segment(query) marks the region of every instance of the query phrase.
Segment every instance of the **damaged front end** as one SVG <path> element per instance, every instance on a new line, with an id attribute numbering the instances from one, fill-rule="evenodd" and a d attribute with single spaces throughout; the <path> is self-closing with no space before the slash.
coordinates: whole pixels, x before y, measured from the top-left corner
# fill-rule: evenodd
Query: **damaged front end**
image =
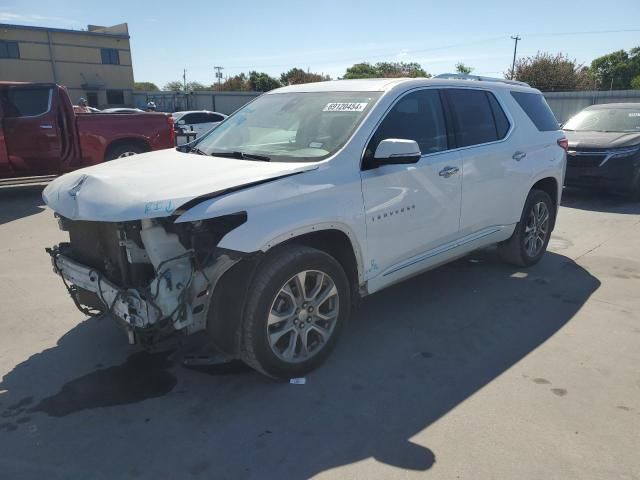
<path id="1" fill-rule="evenodd" d="M 174 223 L 175 218 L 171 217 L 122 222 L 75 221 L 58 215 L 59 227 L 69 233 L 70 241 L 46 250 L 51 256 L 55 273 L 60 275 L 76 306 L 86 315 L 112 314 L 125 327 L 130 343 L 152 346 L 179 333 L 190 334 L 206 328 L 209 306 L 214 288 L 223 274 L 242 259 L 246 254 L 218 248 L 217 244 L 227 233 L 246 222 L 246 212 L 241 212 L 211 219 L 188 223 Z"/>

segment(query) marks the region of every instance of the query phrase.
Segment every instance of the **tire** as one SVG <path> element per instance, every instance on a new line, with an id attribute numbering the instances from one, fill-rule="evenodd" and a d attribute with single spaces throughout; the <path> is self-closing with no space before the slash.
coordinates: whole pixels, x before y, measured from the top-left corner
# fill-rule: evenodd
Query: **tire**
<path id="1" fill-rule="evenodd" d="M 281 379 L 288 379 L 302 376 L 315 369 L 326 359 L 335 346 L 341 330 L 351 311 L 351 299 L 349 283 L 342 267 L 334 258 L 322 251 L 301 245 L 290 245 L 273 251 L 259 265 L 250 289 L 250 295 L 243 315 L 241 357 L 245 363 L 268 376 Z M 309 301 L 301 297 L 296 278 L 305 278 L 305 295 Z"/>
<path id="2" fill-rule="evenodd" d="M 506 262 L 517 266 L 526 267 L 534 265 L 539 262 L 546 250 L 550 239 L 552 227 L 555 221 L 555 208 L 549 195 L 544 191 L 532 189 L 527 197 L 520 220 L 516 226 L 513 234 L 509 239 L 498 244 L 498 251 L 502 259 Z M 532 223 L 532 215 L 537 218 L 537 212 L 540 212 L 543 208 L 547 211 L 547 219 L 540 224 L 536 222 Z M 531 239 L 531 227 L 538 229 L 533 234 L 535 239 Z M 530 248 L 533 240 L 535 248 Z M 542 203 L 544 207 L 539 207 Z"/>
<path id="3" fill-rule="evenodd" d="M 124 143 L 126 144 L 121 144 L 110 147 L 105 155 L 105 161 L 108 161 L 133 155 L 143 153 L 148 151 L 148 149 L 142 145 L 137 143 Z"/>

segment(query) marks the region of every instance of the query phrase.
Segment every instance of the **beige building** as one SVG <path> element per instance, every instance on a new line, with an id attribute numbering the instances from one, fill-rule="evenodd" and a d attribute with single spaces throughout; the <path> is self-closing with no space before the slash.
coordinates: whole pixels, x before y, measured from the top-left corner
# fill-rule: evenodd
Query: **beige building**
<path id="1" fill-rule="evenodd" d="M 101 108 L 132 105 L 133 75 L 129 36 L 127 23 L 108 27 L 89 25 L 86 31 L 0 24 L 0 81 L 52 82 L 66 86 L 74 104 L 81 97 L 86 98 L 90 105 Z"/>

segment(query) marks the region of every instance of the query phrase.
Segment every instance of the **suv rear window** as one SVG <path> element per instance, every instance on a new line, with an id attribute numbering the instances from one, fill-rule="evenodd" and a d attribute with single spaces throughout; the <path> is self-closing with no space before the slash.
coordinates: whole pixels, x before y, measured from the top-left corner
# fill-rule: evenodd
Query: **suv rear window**
<path id="1" fill-rule="evenodd" d="M 513 97 L 531 120 L 539 131 L 555 131 L 560 129 L 558 122 L 545 100 L 541 94 L 511 91 Z"/>

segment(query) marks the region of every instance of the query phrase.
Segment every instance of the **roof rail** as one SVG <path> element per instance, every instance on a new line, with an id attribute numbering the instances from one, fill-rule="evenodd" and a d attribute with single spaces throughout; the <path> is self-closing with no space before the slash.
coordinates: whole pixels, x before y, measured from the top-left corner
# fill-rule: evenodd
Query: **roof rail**
<path id="1" fill-rule="evenodd" d="M 491 77 L 487 77 L 469 74 L 447 73 L 437 75 L 433 78 L 449 79 L 468 80 L 482 81 L 493 82 L 498 82 L 515 85 L 529 87 L 531 86 L 527 83 L 519 81 Z"/>

